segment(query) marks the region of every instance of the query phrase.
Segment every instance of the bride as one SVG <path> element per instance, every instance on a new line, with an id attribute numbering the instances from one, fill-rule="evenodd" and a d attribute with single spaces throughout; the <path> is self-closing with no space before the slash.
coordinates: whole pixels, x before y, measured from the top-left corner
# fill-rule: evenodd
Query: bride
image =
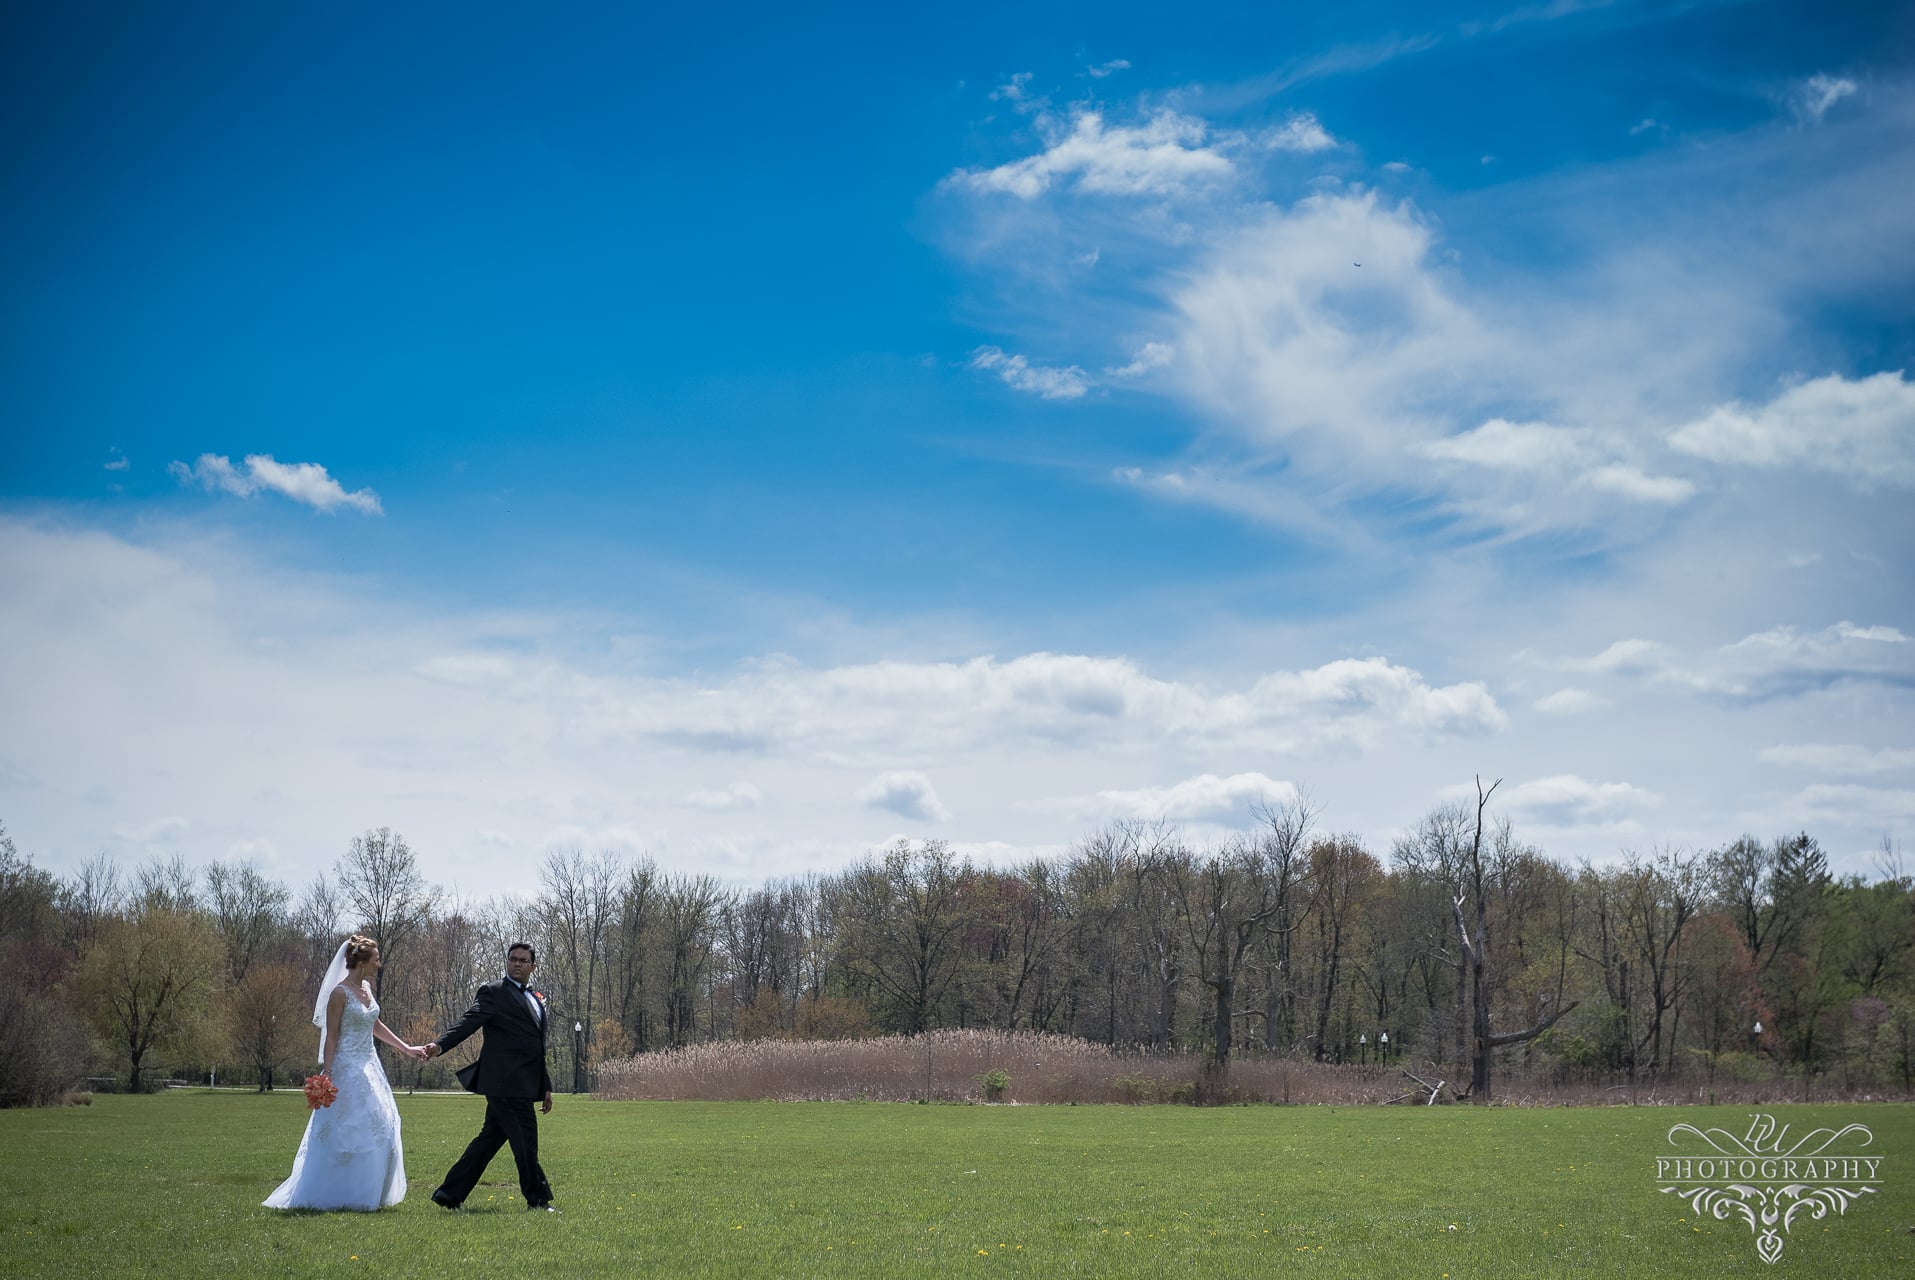
<path id="1" fill-rule="evenodd" d="M 338 1092 L 333 1105 L 313 1110 L 289 1177 L 263 1203 L 267 1208 L 327 1210 L 376 1210 L 402 1201 L 406 1191 L 399 1115 L 374 1043 L 376 1038 L 409 1055 L 423 1060 L 425 1050 L 406 1044 L 383 1024 L 371 981 L 381 964 L 378 946 L 372 939 L 355 934 L 341 944 L 320 987 L 312 1018 L 321 1031 L 319 1060 Z"/>

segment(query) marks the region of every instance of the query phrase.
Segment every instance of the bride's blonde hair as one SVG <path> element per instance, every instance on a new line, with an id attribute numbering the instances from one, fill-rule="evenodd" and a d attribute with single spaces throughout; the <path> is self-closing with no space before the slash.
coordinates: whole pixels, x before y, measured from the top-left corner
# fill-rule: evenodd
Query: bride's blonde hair
<path id="1" fill-rule="evenodd" d="M 346 941 L 346 962 L 349 969 L 357 967 L 366 961 L 377 948 L 375 939 L 359 934 L 353 934 Z"/>

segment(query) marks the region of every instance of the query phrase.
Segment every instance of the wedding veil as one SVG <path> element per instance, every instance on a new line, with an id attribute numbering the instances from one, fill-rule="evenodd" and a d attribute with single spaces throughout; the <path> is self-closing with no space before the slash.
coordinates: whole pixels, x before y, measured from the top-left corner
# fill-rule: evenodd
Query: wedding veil
<path id="1" fill-rule="evenodd" d="M 320 1034 L 318 1061 L 323 1064 L 327 1021 L 327 1006 L 332 992 L 343 980 L 347 971 L 346 957 L 350 940 L 341 943 L 332 960 L 320 985 L 314 1007 L 313 1022 L 319 1028 Z"/>

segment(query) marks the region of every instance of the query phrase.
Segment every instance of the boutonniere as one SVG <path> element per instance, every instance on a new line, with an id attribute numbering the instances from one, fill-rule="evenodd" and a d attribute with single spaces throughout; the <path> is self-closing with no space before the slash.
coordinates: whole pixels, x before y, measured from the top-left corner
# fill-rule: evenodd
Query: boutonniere
<path id="1" fill-rule="evenodd" d="M 538 1002 L 542 1005 L 546 1003 L 546 998 L 542 992 L 534 990 L 531 993 Z"/>

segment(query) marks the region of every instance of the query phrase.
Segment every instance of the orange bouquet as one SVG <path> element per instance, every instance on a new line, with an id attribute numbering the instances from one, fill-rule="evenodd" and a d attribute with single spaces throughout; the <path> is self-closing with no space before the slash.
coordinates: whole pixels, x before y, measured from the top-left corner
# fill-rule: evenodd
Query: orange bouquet
<path id="1" fill-rule="evenodd" d="M 313 1110 L 331 1106 L 337 1097 L 337 1088 L 326 1074 L 320 1073 L 310 1077 L 305 1081 L 304 1090 L 309 1108 Z"/>

